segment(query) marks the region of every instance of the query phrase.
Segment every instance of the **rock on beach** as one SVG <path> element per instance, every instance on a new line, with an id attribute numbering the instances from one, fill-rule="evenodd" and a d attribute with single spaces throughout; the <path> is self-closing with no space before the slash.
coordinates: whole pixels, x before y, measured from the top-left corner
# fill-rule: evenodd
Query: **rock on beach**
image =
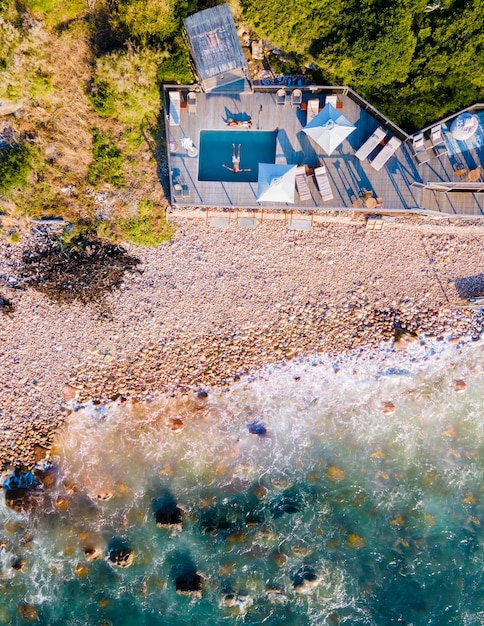
<path id="1" fill-rule="evenodd" d="M 439 339 L 473 339 L 483 331 L 477 313 L 448 304 L 460 299 L 454 278 L 483 270 L 475 265 L 481 254 L 484 225 L 463 229 L 447 227 L 417 218 L 399 220 L 376 238 L 367 237 L 364 226 L 333 217 L 310 232 L 289 232 L 282 222 L 265 221 L 251 232 L 234 227 L 220 232 L 201 220 L 176 217 L 177 231 L 172 242 L 153 249 L 136 248 L 142 272 L 125 275 L 120 288 L 104 298 L 102 305 L 58 304 L 32 288 L 21 276 L 22 251 L 36 245 L 36 231 L 17 244 L 0 241 L 0 290 L 15 306 L 8 316 L 0 312 L 0 333 L 3 339 L 0 378 L 4 382 L 0 399 L 0 458 L 4 467 L 18 463 L 31 467 L 41 454 L 48 458 L 55 432 L 70 412 L 89 400 L 98 405 L 144 401 L 159 393 L 173 395 L 194 393 L 202 403 L 211 387 L 226 389 L 246 375 L 253 375 L 263 366 L 326 354 L 337 356 L 350 351 L 377 351 L 382 347 L 404 350 L 433 336 Z M 167 424 L 174 432 L 180 433 L 185 422 Z"/>

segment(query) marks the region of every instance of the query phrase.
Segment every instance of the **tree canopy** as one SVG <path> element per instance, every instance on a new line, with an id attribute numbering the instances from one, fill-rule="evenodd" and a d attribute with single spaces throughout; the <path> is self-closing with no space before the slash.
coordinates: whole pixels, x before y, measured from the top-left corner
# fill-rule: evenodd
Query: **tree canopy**
<path id="1" fill-rule="evenodd" d="M 442 0 L 441 5 L 429 0 L 401 0 L 397 3 L 389 3 L 382 0 L 308 0 L 304 3 L 293 0 L 269 0 L 262 5 L 255 0 L 242 0 L 243 15 L 256 31 L 276 46 L 296 55 L 302 64 L 315 66 L 320 81 L 329 84 L 347 84 L 369 100 L 395 121 L 407 129 L 412 130 L 479 100 L 483 96 L 484 66 L 484 4 L 483 0 Z"/>

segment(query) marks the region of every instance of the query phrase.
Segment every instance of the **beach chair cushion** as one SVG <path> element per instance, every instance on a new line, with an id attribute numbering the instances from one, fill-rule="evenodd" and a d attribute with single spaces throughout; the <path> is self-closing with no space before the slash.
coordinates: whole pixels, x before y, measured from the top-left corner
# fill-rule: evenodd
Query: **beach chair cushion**
<path id="1" fill-rule="evenodd" d="M 320 166 L 314 170 L 315 175 L 318 187 L 322 197 L 323 201 L 327 201 L 334 198 L 325 166 Z"/>
<path id="2" fill-rule="evenodd" d="M 378 127 L 374 132 L 357 151 L 354 155 L 361 161 L 365 160 L 378 145 L 386 135 L 386 131 L 381 127 Z"/>
<path id="3" fill-rule="evenodd" d="M 296 178 L 295 178 L 297 190 L 301 201 L 309 200 L 312 198 L 307 179 L 306 173 L 306 169 L 303 164 L 296 169 Z"/>

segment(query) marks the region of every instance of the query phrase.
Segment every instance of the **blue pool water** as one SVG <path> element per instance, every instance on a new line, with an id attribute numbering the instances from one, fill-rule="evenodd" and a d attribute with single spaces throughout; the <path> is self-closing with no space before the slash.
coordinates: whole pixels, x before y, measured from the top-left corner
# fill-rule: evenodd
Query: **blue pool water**
<path id="1" fill-rule="evenodd" d="M 200 132 L 199 165 L 198 180 L 203 181 L 248 182 L 256 182 L 258 178 L 258 163 L 275 163 L 276 141 L 277 131 L 264 131 L 248 130 L 238 131 L 234 130 L 218 131 L 206 130 Z M 240 144 L 240 168 L 248 171 L 241 171 L 236 174 L 222 166 L 225 165 L 232 169 L 232 155 L 233 145 L 237 151 Z"/>

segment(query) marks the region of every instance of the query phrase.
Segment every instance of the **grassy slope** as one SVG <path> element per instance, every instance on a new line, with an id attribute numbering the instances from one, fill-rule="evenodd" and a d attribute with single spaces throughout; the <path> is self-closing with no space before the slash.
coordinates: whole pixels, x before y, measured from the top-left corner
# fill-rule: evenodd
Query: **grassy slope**
<path id="1" fill-rule="evenodd" d="M 26 141 L 32 154 L 32 173 L 25 189 L 14 189 L 0 197 L 0 208 L 10 216 L 6 222 L 12 231 L 12 218 L 24 216 L 61 215 L 70 219 L 92 219 L 96 216 L 113 219 L 135 215 L 140 204 L 149 200 L 157 209 L 166 205 L 158 175 L 158 165 L 153 154 L 161 139 L 157 125 L 157 116 L 160 106 L 155 72 L 150 75 L 151 98 L 143 109 L 145 92 L 134 94 L 125 76 L 126 97 L 121 98 L 125 108 L 119 116 L 99 116 L 87 95 L 97 66 L 93 43 L 93 16 L 86 13 L 85 4 L 76 0 L 61 2 L 57 0 L 27 0 L 29 15 L 25 14 L 19 19 L 12 9 L 4 16 L 10 18 L 7 24 L 18 23 L 10 35 L 11 44 L 5 68 L 0 66 L 0 100 L 23 104 L 17 115 L 5 117 L 7 125 L 12 127 L 16 139 Z M 96 133 L 93 128 L 109 137 L 121 152 L 123 185 L 117 186 L 103 180 L 102 175 L 88 183 L 88 173 L 93 162 L 93 137 Z M 143 133 L 150 137 L 150 143 L 144 140 Z"/>

